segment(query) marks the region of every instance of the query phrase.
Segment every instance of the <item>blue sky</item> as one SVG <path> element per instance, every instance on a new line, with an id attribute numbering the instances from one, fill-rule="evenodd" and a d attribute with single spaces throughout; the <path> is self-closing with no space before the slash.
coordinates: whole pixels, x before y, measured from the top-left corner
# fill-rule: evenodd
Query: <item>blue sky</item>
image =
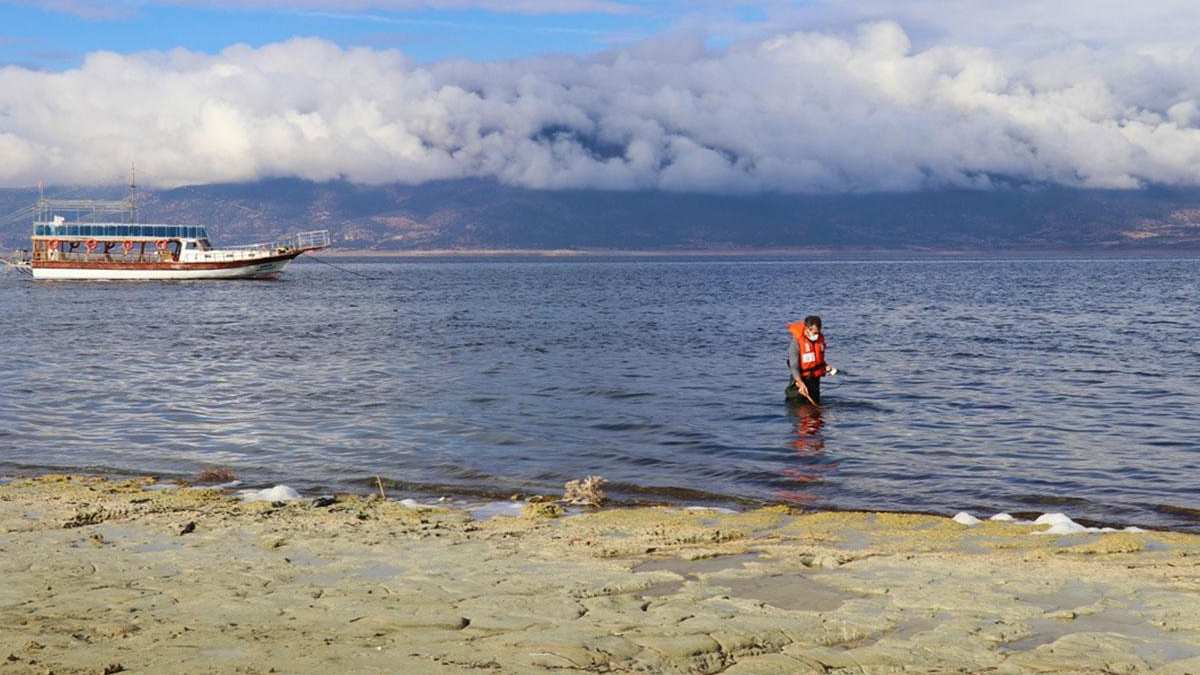
<path id="1" fill-rule="evenodd" d="M 238 42 L 258 46 L 301 36 L 324 38 L 344 47 L 398 48 L 418 63 L 458 58 L 480 61 L 521 58 L 543 54 L 587 54 L 652 37 L 701 15 L 715 27 L 720 20 L 755 20 L 763 15 L 754 5 L 730 3 L 727 9 L 700 3 L 620 1 L 593 11 L 551 11 L 556 3 L 543 2 L 544 11 L 500 12 L 476 8 L 394 10 L 395 2 L 363 7 L 357 3 L 322 2 L 296 3 L 301 9 L 282 9 L 259 6 L 271 3 L 210 3 L 208 8 L 184 3 L 134 2 L 0 2 L 0 64 L 17 65 L 43 70 L 60 70 L 78 66 L 86 53 L 101 50 L 129 53 L 180 48 L 213 54 Z"/>

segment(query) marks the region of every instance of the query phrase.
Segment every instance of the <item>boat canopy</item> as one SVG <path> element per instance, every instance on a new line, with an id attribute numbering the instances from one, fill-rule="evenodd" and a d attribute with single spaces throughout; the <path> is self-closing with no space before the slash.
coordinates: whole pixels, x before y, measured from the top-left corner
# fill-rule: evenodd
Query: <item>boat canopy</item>
<path id="1" fill-rule="evenodd" d="M 149 238 L 160 239 L 167 238 L 208 239 L 205 227 L 155 224 L 101 223 L 34 223 L 34 236 L 62 238 L 79 237 L 102 238 Z"/>

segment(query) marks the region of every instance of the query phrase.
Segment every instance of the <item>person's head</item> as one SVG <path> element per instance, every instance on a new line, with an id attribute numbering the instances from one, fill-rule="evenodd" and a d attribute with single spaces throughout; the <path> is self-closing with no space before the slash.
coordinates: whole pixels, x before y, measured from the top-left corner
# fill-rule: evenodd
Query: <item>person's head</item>
<path id="1" fill-rule="evenodd" d="M 822 328 L 822 322 L 820 317 L 815 315 L 812 315 L 805 317 L 804 322 L 806 336 L 811 340 L 815 340 L 820 336 Z"/>

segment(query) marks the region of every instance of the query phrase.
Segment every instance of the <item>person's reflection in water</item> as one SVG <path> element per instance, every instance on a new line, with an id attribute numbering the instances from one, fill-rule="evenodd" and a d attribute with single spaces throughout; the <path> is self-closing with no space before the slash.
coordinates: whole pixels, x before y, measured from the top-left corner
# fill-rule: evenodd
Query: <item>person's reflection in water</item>
<path id="1" fill-rule="evenodd" d="M 824 425 L 821 409 L 808 403 L 803 403 L 789 406 L 789 411 L 795 420 L 795 437 L 791 443 L 800 455 L 808 455 L 819 454 L 824 448 L 824 438 L 819 434 Z"/>
<path id="2" fill-rule="evenodd" d="M 824 423 L 821 409 L 808 403 L 788 404 L 789 413 L 795 420 L 794 436 L 790 444 L 796 453 L 795 461 L 799 466 L 790 466 L 782 470 L 782 474 L 791 482 L 799 484 L 796 488 L 788 490 L 780 490 L 778 495 L 781 500 L 796 503 L 810 503 L 816 500 L 816 496 L 801 486 L 822 482 L 823 475 L 836 468 L 836 463 L 821 462 L 824 454 L 825 440 L 821 433 Z"/>

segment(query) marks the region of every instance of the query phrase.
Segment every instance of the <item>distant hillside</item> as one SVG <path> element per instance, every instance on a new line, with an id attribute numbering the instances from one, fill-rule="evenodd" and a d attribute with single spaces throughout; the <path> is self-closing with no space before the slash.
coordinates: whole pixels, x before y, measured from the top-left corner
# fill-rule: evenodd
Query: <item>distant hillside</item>
<path id="1" fill-rule="evenodd" d="M 141 193 L 142 221 L 207 224 L 217 244 L 249 243 L 304 229 L 331 229 L 338 248 L 367 250 L 490 249 L 723 249 L 815 247 L 908 249 L 915 248 L 995 249 L 1008 248 L 1094 248 L 1185 247 L 1200 250 L 1200 189 L 1149 189 L 1134 191 L 1077 190 L 1049 188 L 821 196 L 775 194 L 740 196 L 651 192 L 539 191 L 510 187 L 483 180 L 444 181 L 418 185 L 363 186 L 342 182 L 316 183 L 281 178 L 249 184 L 197 186 Z M 32 190 L 0 190 L 0 247 L 26 247 L 30 221 L 6 216 L 31 204 L 37 195 Z M 120 190 L 59 190 L 50 193 L 114 198 Z"/>

